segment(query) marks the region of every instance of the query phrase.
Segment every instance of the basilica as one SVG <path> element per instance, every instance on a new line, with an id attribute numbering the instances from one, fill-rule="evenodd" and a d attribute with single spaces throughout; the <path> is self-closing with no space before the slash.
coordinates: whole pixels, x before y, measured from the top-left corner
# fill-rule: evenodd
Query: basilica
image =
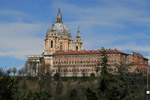
<path id="1" fill-rule="evenodd" d="M 64 24 L 63 25 L 62 15 L 59 8 L 56 18 L 56 22 L 53 22 L 53 24 L 47 30 L 44 42 L 44 52 L 38 55 L 30 55 L 28 58 L 28 71 L 31 76 L 36 76 L 42 71 L 45 73 L 49 72 L 53 75 L 59 72 L 62 77 L 68 77 L 77 76 L 79 77 L 84 75 L 85 76 L 89 76 L 93 74 L 97 75 L 96 68 L 99 65 L 96 63 L 100 62 L 101 55 L 103 50 L 83 50 L 83 42 L 80 33 L 80 28 L 78 28 L 75 39 L 72 39 L 71 32 L 68 27 Z M 138 53 L 134 52 L 130 53 L 132 54 L 125 53 L 121 51 L 116 49 L 112 50 L 107 48 L 106 52 L 108 56 L 108 64 L 109 64 L 111 68 L 112 69 L 108 71 L 111 73 L 116 73 L 118 69 L 117 69 L 116 65 L 125 64 L 126 64 L 130 65 L 128 69 L 131 72 L 139 71 L 140 70 L 145 71 L 148 65 L 148 59 Z"/>

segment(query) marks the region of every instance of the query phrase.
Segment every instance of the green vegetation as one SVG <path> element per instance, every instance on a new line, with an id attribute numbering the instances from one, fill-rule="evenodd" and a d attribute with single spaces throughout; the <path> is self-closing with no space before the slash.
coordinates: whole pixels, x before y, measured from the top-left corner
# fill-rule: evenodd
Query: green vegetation
<path id="1" fill-rule="evenodd" d="M 52 78 L 50 73 L 46 73 L 46 74 L 41 73 L 40 72 L 39 77 L 33 77 L 25 76 L 22 74 L 23 76 L 9 76 L 9 71 L 5 73 L 1 68 L 0 71 L 0 100 L 146 100 L 146 93 L 145 95 L 146 87 L 146 76 L 139 74 L 133 73 L 129 73 L 127 69 L 128 65 L 123 64 L 117 65 L 116 66 L 118 69 L 118 73 L 114 75 L 108 72 L 109 66 L 107 63 L 107 59 L 108 57 L 104 48 L 102 48 L 104 52 L 103 53 L 101 60 L 102 61 L 98 63 L 99 67 L 97 67 L 97 73 L 101 73 L 101 75 L 100 76 L 96 76 L 92 73 L 90 77 L 64 77 L 66 78 L 60 77 L 60 73 L 56 73 Z"/>

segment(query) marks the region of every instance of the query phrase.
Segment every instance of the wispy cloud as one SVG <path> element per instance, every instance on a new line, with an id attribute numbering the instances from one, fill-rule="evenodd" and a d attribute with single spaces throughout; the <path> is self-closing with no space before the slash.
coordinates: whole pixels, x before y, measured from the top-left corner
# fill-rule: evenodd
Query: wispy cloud
<path id="1" fill-rule="evenodd" d="M 12 56 L 21 59 L 25 59 L 25 57 L 26 55 L 42 53 L 44 45 L 43 41 L 45 40 L 43 39 L 38 37 L 37 34 L 40 30 L 41 33 L 41 26 L 37 24 L 20 23 L 8 23 L 6 24 L 0 24 L 0 36 L 1 34 L 0 41 L 0 56 Z"/>
<path id="2" fill-rule="evenodd" d="M 73 40 L 77 32 L 77 27 L 80 26 L 81 28 L 81 35 L 83 39 L 85 49 L 98 49 L 102 46 L 106 46 L 106 48 L 117 48 L 121 50 L 132 50 L 148 52 L 150 51 L 149 48 L 150 46 L 147 42 L 147 45 L 141 45 L 142 40 L 146 39 L 150 39 L 149 32 L 145 27 L 150 27 L 150 15 L 145 7 L 149 6 L 146 0 L 97 0 L 98 4 L 94 6 L 81 6 L 71 3 L 72 2 L 54 0 L 50 5 L 50 8 L 53 9 L 51 13 L 57 12 L 59 6 L 62 10 L 63 18 L 64 22 L 70 29 L 72 33 Z M 0 56 L 12 56 L 21 59 L 25 59 L 25 55 L 36 54 L 42 54 L 44 47 L 44 40 L 46 32 L 46 28 L 40 23 L 34 23 L 33 18 L 31 22 L 28 19 L 32 16 L 20 10 L 0 10 L 0 17 L 3 17 L 4 19 L 0 19 L 1 24 L 0 25 Z M 49 23 L 43 23 L 48 24 L 46 27 L 50 25 Z M 122 45 L 121 42 L 126 42 Z M 10 21 L 10 19 L 13 20 L 14 21 Z M 40 36 L 41 33 L 43 37 Z M 142 29 L 144 30 L 137 30 Z"/>
<path id="3" fill-rule="evenodd" d="M 121 50 L 132 50 L 137 51 L 150 52 L 150 47 L 148 46 L 143 46 L 137 45 L 133 43 L 132 44 L 122 45 L 115 46 L 115 48 L 117 48 Z"/>
<path id="4" fill-rule="evenodd" d="M 76 33 L 75 25 L 76 26 L 81 26 L 81 34 L 84 41 L 84 48 L 87 49 L 96 49 L 102 46 L 104 46 L 112 48 L 117 48 L 123 50 L 129 50 L 144 51 L 149 52 L 149 45 L 150 47 L 149 43 L 141 45 L 140 41 L 141 42 L 145 41 L 149 42 L 147 40 L 150 39 L 149 34 L 150 33 L 147 28 L 146 30 L 143 26 L 149 27 L 150 23 L 150 14 L 148 14 L 149 10 L 145 8 L 149 7 L 148 2 L 145 0 L 117 0 L 113 1 L 109 0 L 96 0 L 99 1 L 99 5 L 95 6 L 85 7 L 80 6 L 66 2 L 59 1 L 55 2 L 53 2 L 52 6 L 55 10 L 58 7 L 62 8 L 64 15 L 69 15 L 67 18 L 71 17 L 75 21 L 66 22 L 67 25 Z M 122 46 L 120 44 L 123 42 Z"/>
<path id="5" fill-rule="evenodd" d="M 14 22 L 18 21 L 16 22 L 20 21 L 20 22 L 24 20 L 25 19 L 32 17 L 27 14 L 21 11 L 13 10 L 0 10 L 0 17 L 3 19 L 0 19 L 0 22 L 5 23 L 6 22 L 10 22 L 10 21 Z M 4 21 L 4 19 L 5 19 L 5 20 Z"/>
<path id="6" fill-rule="evenodd" d="M 124 0 L 121 2 L 117 0 L 115 1 L 105 0 L 101 0 L 99 1 L 104 2 L 104 5 L 96 6 L 94 7 L 84 8 L 80 6 L 79 8 L 79 6 L 68 3 L 62 2 L 58 2 L 58 1 L 53 3 L 52 7 L 56 9 L 58 7 L 62 8 L 64 12 L 69 13 L 70 16 L 68 17 L 76 17 L 76 20 L 79 21 L 83 21 L 84 24 L 88 23 L 92 25 L 97 25 L 109 27 L 109 26 L 114 27 L 119 26 L 117 27 L 123 26 L 127 27 L 126 26 L 124 22 L 128 22 L 133 23 L 135 22 L 135 19 L 142 18 L 144 20 L 149 19 L 150 17 L 149 15 L 147 19 L 143 18 L 143 17 L 147 15 L 147 13 L 144 8 L 140 9 L 138 7 L 134 7 L 141 4 L 143 6 L 147 4 L 143 2 L 138 2 L 130 0 Z M 140 20 L 136 20 L 136 22 L 141 22 Z M 129 4 L 130 2 L 130 5 L 125 5 L 128 4 Z"/>

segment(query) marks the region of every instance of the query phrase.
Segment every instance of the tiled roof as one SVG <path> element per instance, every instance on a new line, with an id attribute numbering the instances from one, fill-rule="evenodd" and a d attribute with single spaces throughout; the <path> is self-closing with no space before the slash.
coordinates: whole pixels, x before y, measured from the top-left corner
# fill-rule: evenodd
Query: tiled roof
<path id="1" fill-rule="evenodd" d="M 149 60 L 149 59 L 143 56 L 143 59 Z"/>
<path id="2" fill-rule="evenodd" d="M 85 54 L 100 54 L 105 50 L 86 50 L 88 51 L 82 50 L 84 51 L 73 51 L 59 52 L 55 52 L 54 55 L 77 55 L 82 54 L 80 55 Z M 130 55 L 128 54 L 123 52 L 116 49 L 114 50 L 106 50 L 106 53 L 111 54 L 121 54 Z"/>

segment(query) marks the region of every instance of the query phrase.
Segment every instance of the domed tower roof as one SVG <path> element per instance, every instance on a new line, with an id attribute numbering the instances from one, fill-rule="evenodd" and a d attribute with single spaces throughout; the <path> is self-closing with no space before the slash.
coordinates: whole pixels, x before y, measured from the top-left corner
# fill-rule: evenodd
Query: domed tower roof
<path id="1" fill-rule="evenodd" d="M 77 36 L 76 34 L 76 39 L 81 39 L 80 32 L 80 27 L 78 27 Z"/>
<path id="2" fill-rule="evenodd" d="M 62 16 L 60 12 L 60 7 L 58 10 L 58 13 L 56 17 L 57 21 L 56 19 L 56 23 L 62 23 Z"/>
<path id="3" fill-rule="evenodd" d="M 58 13 L 56 17 L 56 22 L 53 22 L 52 26 L 49 27 L 47 31 L 47 36 L 48 34 L 49 33 L 56 33 L 58 35 L 68 36 L 71 37 L 71 33 L 69 29 L 66 25 L 62 23 L 62 16 L 60 12 L 60 8 L 58 11 Z"/>

